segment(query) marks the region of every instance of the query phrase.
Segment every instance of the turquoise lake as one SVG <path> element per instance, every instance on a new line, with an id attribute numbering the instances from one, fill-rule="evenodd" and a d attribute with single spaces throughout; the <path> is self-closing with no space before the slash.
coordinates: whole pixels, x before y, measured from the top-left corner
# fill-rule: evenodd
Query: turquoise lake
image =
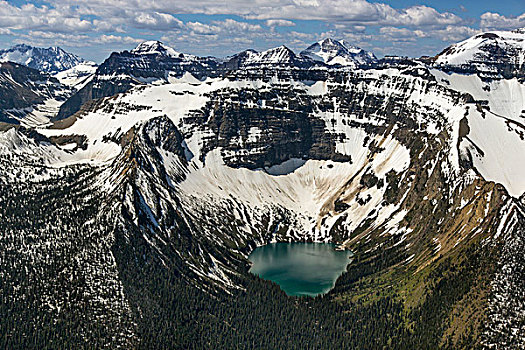
<path id="1" fill-rule="evenodd" d="M 310 243 L 273 243 L 256 248 L 248 257 L 252 264 L 250 272 L 259 276 L 264 279 L 277 283 L 284 292 L 291 296 L 314 296 L 326 293 L 333 287 L 338 277 L 345 271 L 352 255 L 351 251 L 336 251 L 334 244 Z"/>

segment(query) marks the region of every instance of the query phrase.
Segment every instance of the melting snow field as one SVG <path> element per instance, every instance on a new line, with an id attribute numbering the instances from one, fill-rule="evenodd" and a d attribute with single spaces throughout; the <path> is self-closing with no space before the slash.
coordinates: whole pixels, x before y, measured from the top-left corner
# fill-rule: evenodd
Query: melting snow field
<path id="1" fill-rule="evenodd" d="M 468 140 L 463 140 L 463 146 L 470 148 L 475 155 L 473 159 L 474 165 L 484 178 L 504 185 L 511 195 L 515 197 L 521 196 L 525 191 L 525 86 L 516 79 L 493 81 L 489 83 L 482 82 L 478 77 L 473 75 L 449 74 L 438 71 L 432 71 L 436 78 L 455 90 L 471 94 L 476 101 L 484 101 L 488 108 L 479 111 L 475 104 L 471 105 L 467 117 L 470 130 L 468 135 Z"/>

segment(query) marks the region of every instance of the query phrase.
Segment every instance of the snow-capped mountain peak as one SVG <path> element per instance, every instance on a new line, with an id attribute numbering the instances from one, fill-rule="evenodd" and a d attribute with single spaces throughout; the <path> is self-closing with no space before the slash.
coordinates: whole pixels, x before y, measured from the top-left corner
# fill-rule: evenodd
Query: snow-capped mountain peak
<path id="1" fill-rule="evenodd" d="M 262 52 L 245 51 L 246 55 L 246 64 L 283 64 L 292 63 L 297 57 L 293 51 L 284 45 L 274 48 L 272 48 Z"/>
<path id="2" fill-rule="evenodd" d="M 377 60 L 373 54 L 355 46 L 354 46 L 343 40 L 336 40 L 329 38 L 327 38 L 311 45 L 305 50 L 301 52 L 301 56 L 330 65 L 354 66 L 371 63 Z"/>
<path id="3" fill-rule="evenodd" d="M 83 59 L 71 53 L 65 51 L 59 47 L 42 48 L 34 47 L 24 44 L 20 44 L 12 47 L 12 48 L 0 50 L 0 61 L 3 62 L 9 61 L 24 65 L 48 73 L 55 73 L 69 69 L 83 62 Z"/>
<path id="4" fill-rule="evenodd" d="M 170 47 L 159 41 L 146 41 L 141 43 L 135 48 L 130 52 L 137 55 L 161 55 L 173 57 L 184 57 L 184 55 Z"/>

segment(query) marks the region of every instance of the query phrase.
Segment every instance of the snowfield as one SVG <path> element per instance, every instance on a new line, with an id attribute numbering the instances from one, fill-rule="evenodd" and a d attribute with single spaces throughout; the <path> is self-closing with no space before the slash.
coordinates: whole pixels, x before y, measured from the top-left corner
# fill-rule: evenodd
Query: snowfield
<path id="1" fill-rule="evenodd" d="M 468 139 L 462 140 L 462 147 L 470 148 L 475 155 L 473 159 L 476 168 L 485 179 L 503 184 L 511 195 L 518 198 L 525 192 L 525 133 L 525 85 L 516 79 L 484 82 L 476 75 L 447 74 L 437 70 L 432 70 L 433 75 L 444 84 L 457 91 L 468 93 L 487 107 L 480 110 L 475 105 L 471 105 L 466 115 L 469 127 Z"/>

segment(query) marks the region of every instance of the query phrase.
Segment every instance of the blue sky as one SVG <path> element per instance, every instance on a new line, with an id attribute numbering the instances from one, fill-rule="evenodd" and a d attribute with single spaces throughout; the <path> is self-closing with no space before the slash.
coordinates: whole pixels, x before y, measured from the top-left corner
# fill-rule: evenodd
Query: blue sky
<path id="1" fill-rule="evenodd" d="M 21 42 L 37 46 L 60 46 L 87 59 L 102 62 L 111 52 L 131 49 L 143 40 L 161 40 L 179 51 L 199 55 L 226 56 L 248 48 L 262 50 L 284 44 L 299 52 L 312 43 L 327 37 L 346 40 L 380 56 L 392 54 L 409 56 L 434 55 L 449 45 L 483 31 L 513 29 L 525 26 L 525 0 L 467 0 L 463 1 L 439 0 L 250 0 L 66 0 L 5 1 L 0 0 L 0 46 L 5 48 Z"/>

